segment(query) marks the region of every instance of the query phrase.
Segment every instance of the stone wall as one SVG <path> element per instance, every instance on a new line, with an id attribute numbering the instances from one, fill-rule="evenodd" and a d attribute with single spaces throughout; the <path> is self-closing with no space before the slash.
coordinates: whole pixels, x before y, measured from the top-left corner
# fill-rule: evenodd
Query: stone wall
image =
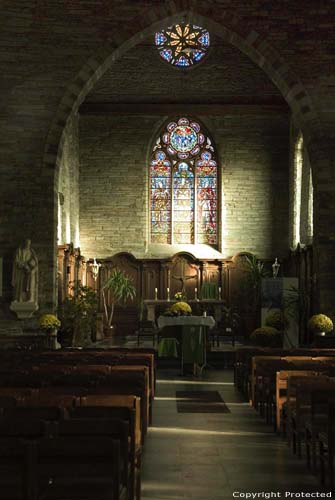
<path id="1" fill-rule="evenodd" d="M 159 24 L 171 16 L 188 11 L 200 16 L 227 41 L 238 47 L 264 70 L 278 87 L 302 126 L 309 133 L 305 137 L 314 177 L 315 195 L 315 239 L 319 246 L 316 258 L 324 254 L 327 258 L 320 268 L 324 276 L 322 283 L 323 297 L 332 289 L 335 277 L 334 258 L 335 225 L 333 216 L 335 204 L 334 154 L 335 106 L 334 65 L 335 59 L 333 26 L 334 2 L 330 0 L 304 2 L 252 2 L 223 0 L 203 1 L 180 0 L 161 2 L 150 0 L 111 2 L 104 0 L 47 0 L 22 0 L 18 2 L 3 0 L 1 10 L 2 20 L 0 36 L 1 98 L 0 106 L 1 148 L 0 171 L 0 254 L 4 259 L 4 296 L 10 296 L 11 258 L 21 238 L 31 237 L 40 260 L 40 296 L 44 308 L 51 310 L 55 305 L 56 287 L 57 167 L 60 139 L 67 120 L 76 105 L 80 103 L 109 66 L 120 54 L 118 47 L 125 51 L 143 40 L 152 28 L 153 23 Z"/>
<path id="2" fill-rule="evenodd" d="M 289 127 L 288 116 L 284 114 L 266 116 L 234 115 L 222 117 L 207 117 L 202 120 L 215 142 L 219 161 L 222 196 L 221 232 L 222 236 L 221 248 L 224 258 L 242 251 L 251 251 L 264 258 L 282 257 L 286 255 L 288 247 L 288 179 Z M 120 251 L 129 251 L 140 257 L 144 253 L 148 239 L 148 155 L 159 126 L 168 117 L 150 116 L 95 116 L 81 115 L 80 120 L 80 221 L 82 253 L 88 257 L 106 257 Z"/>
<path id="3" fill-rule="evenodd" d="M 79 148 L 78 125 L 78 116 L 76 113 L 69 121 L 65 130 L 65 134 L 62 158 L 60 164 L 58 184 L 59 199 L 58 200 L 58 244 L 61 245 L 68 243 L 73 243 L 76 248 L 80 246 L 79 233 Z"/>

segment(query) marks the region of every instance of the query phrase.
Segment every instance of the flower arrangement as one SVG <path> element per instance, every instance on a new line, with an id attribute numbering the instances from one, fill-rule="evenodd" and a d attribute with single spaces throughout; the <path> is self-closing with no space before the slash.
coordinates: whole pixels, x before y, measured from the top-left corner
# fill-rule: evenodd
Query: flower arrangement
<path id="1" fill-rule="evenodd" d="M 265 325 L 276 329 L 280 331 L 284 331 L 288 328 L 289 322 L 287 318 L 283 312 L 279 310 L 270 310 L 266 316 L 265 319 Z"/>
<path id="2" fill-rule="evenodd" d="M 254 345 L 276 347 L 280 346 L 282 342 L 282 338 L 281 334 L 277 329 L 270 326 L 265 326 L 256 329 L 251 333 L 250 338 Z"/>
<path id="3" fill-rule="evenodd" d="M 39 321 L 39 325 L 42 330 L 50 331 L 61 326 L 61 322 L 60 321 L 55 315 L 51 314 L 45 314 L 40 317 Z"/>
<path id="4" fill-rule="evenodd" d="M 187 298 L 185 293 L 181 291 L 177 292 L 174 296 L 177 301 L 185 301 Z"/>
<path id="5" fill-rule="evenodd" d="M 169 308 L 167 310 L 164 315 L 171 316 L 183 316 L 190 315 L 192 314 L 192 310 L 190 306 L 185 302 L 178 302 L 174 304 Z"/>
<path id="6" fill-rule="evenodd" d="M 330 333 L 333 329 L 333 323 L 331 319 L 327 316 L 323 314 L 316 314 L 311 317 L 308 322 L 308 327 L 309 331 L 313 333 L 313 334 L 321 332 Z"/>

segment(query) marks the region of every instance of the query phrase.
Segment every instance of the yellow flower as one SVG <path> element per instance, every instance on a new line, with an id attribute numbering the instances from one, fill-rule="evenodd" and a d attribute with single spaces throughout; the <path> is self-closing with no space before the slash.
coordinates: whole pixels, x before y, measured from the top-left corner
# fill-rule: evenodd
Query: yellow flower
<path id="1" fill-rule="evenodd" d="M 185 302 L 177 302 L 170 307 L 170 310 L 172 314 L 181 315 L 190 315 L 192 312 L 192 310 L 190 306 Z"/>
<path id="2" fill-rule="evenodd" d="M 176 298 L 174 299 L 181 301 L 186 299 L 186 295 L 183 292 L 179 291 L 181 292 L 177 292 L 174 297 Z"/>
<path id="3" fill-rule="evenodd" d="M 51 330 L 55 328 L 59 328 L 61 324 L 60 320 L 54 315 L 52 314 L 46 314 L 42 316 L 41 316 L 39 320 L 39 325 L 41 329 L 46 330 Z"/>
<path id="4" fill-rule="evenodd" d="M 327 316 L 323 314 L 316 314 L 311 317 L 308 322 L 308 328 L 311 332 L 315 333 L 322 332 L 328 333 L 332 331 L 333 329 L 333 323 L 331 319 Z"/>

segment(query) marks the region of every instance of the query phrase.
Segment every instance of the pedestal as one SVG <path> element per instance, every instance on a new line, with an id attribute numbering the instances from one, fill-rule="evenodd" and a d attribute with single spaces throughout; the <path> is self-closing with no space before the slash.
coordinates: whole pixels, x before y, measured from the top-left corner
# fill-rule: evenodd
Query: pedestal
<path id="1" fill-rule="evenodd" d="M 262 326 L 265 326 L 265 319 L 270 310 L 276 311 L 276 310 L 285 312 L 285 303 L 289 300 L 297 299 L 295 290 L 298 290 L 299 283 L 297 277 L 285 277 L 283 278 L 268 278 L 262 280 L 262 307 L 261 314 Z M 283 348 L 290 348 L 299 346 L 299 330 L 297 322 L 292 316 L 286 318 L 289 320 L 289 324 L 283 340 Z"/>
<path id="2" fill-rule="evenodd" d="M 34 313 L 38 310 L 38 304 L 35 302 L 23 302 L 13 301 L 10 305 L 10 310 L 16 313 L 18 319 L 27 319 L 32 317 Z"/>

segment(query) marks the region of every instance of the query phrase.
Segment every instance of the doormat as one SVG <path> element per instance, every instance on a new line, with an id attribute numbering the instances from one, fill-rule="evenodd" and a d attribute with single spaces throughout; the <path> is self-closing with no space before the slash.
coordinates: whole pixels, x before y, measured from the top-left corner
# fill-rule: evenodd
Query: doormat
<path id="1" fill-rule="evenodd" d="M 176 391 L 177 412 L 182 413 L 230 413 L 230 411 L 221 397 L 218 391 Z"/>

